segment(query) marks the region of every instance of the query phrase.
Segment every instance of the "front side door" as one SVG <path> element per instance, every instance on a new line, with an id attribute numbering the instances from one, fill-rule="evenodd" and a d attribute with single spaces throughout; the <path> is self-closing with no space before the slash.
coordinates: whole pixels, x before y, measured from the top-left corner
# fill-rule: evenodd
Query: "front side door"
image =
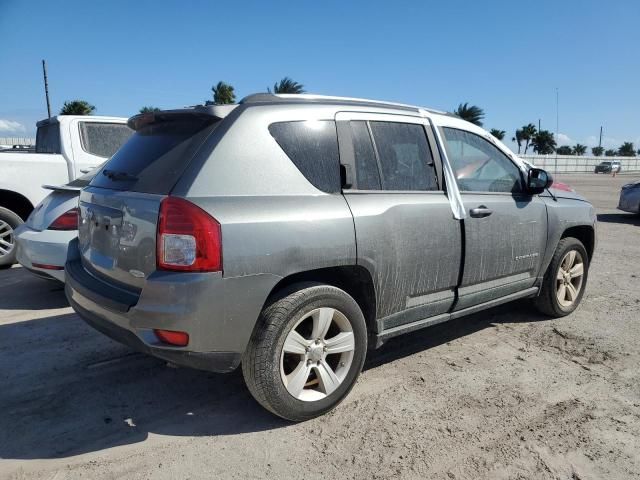
<path id="1" fill-rule="evenodd" d="M 458 128 L 444 127 L 442 131 L 449 161 L 453 170 L 464 205 L 467 217 L 464 221 L 465 253 L 463 272 L 458 292 L 459 296 L 455 309 L 459 310 L 518 292 L 532 286 L 539 274 L 547 239 L 547 217 L 546 206 L 540 198 L 525 193 L 523 176 L 517 165 L 489 140 L 475 133 Z"/>
<path id="2" fill-rule="evenodd" d="M 442 187 L 439 155 L 433 147 L 433 133 L 423 118 L 390 115 L 341 112 L 336 117 L 339 135 L 341 160 L 350 186 L 342 191 L 354 217 L 357 247 L 357 261 L 372 273 L 376 294 L 376 314 L 378 331 L 386 330 L 447 312 L 453 304 L 461 263 L 461 223 L 453 218 L 450 203 Z"/>

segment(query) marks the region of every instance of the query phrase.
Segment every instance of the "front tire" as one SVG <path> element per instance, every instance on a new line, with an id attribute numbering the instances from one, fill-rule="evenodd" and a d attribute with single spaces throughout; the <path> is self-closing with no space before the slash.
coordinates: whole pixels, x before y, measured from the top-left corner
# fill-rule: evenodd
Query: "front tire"
<path id="1" fill-rule="evenodd" d="M 23 223 L 23 220 L 16 214 L 10 210 L 0 207 L 0 269 L 10 268 L 15 262 L 16 253 L 15 242 L 15 229 Z"/>
<path id="2" fill-rule="evenodd" d="M 578 307 L 584 294 L 588 277 L 589 259 L 585 246 L 577 239 L 572 237 L 567 237 L 560 240 L 550 264 L 544 277 L 540 294 L 534 302 L 538 310 L 547 315 L 558 318 L 570 314 Z"/>
<path id="3" fill-rule="evenodd" d="M 347 395 L 355 383 L 362 369 L 367 351 L 367 333 L 365 320 L 361 310 L 353 298 L 341 289 L 329 285 L 306 283 L 291 287 L 263 310 L 242 361 L 242 370 L 246 384 L 254 398 L 266 409 L 283 418 L 293 421 L 304 421 L 321 415 L 335 408 Z"/>

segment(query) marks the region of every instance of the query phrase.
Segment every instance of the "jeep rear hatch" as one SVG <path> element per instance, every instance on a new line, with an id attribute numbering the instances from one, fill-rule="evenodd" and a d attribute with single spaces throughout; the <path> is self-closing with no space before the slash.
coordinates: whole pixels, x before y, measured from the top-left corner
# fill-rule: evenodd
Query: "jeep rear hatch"
<path id="1" fill-rule="evenodd" d="M 129 120 L 129 126 L 136 131 L 130 139 L 104 166 L 80 195 L 79 245 L 84 267 L 95 276 L 123 288 L 142 288 L 148 276 L 156 270 L 158 220 L 162 203 L 188 166 L 191 160 L 210 134 L 221 121 L 221 116 L 212 114 L 210 106 L 192 109 L 139 115 Z M 177 243 L 185 239 L 182 231 L 172 234 L 169 239 Z M 172 244 L 174 248 L 168 253 L 182 252 Z"/>

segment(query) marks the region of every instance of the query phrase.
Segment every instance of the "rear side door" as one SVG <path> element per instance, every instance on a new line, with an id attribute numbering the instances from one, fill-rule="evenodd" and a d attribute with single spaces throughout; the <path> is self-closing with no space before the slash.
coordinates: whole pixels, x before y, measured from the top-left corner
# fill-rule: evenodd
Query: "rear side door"
<path id="1" fill-rule="evenodd" d="M 341 162 L 347 188 L 342 189 L 344 196 L 352 212 L 355 224 L 357 248 L 357 262 L 372 273 L 376 293 L 377 331 L 395 328 L 447 312 L 453 305 L 461 262 L 461 231 L 459 221 L 454 219 L 449 201 L 443 189 L 440 160 L 429 124 L 422 118 L 408 116 L 341 112 L 336 117 L 339 137 Z"/>
<path id="2" fill-rule="evenodd" d="M 71 142 L 73 154 L 75 178 L 89 172 L 112 156 L 129 138 L 133 132 L 125 123 L 87 121 L 78 119 L 70 123 Z"/>
<path id="3" fill-rule="evenodd" d="M 464 221 L 465 253 L 463 272 L 459 289 L 459 298 L 454 310 L 459 310 L 524 290 L 532 286 L 539 274 L 547 240 L 547 215 L 545 203 L 538 197 L 525 193 L 523 176 L 519 167 L 492 142 L 480 135 L 460 128 L 443 127 L 442 131 L 448 158 L 454 173 L 467 215 Z"/>

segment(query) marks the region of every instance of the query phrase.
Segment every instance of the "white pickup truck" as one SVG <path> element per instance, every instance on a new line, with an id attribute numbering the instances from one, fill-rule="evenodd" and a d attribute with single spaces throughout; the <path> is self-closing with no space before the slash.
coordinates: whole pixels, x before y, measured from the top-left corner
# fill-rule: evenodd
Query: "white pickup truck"
<path id="1" fill-rule="evenodd" d="M 104 162 L 124 143 L 133 132 L 126 124 L 127 118 L 96 116 L 56 116 L 37 123 L 37 131 L 35 152 L 24 152 L 16 151 L 0 152 L 0 269 L 9 267 L 15 262 L 14 229 L 25 221 L 34 208 L 50 191 L 43 188 L 43 185 L 59 185 L 66 184 Z"/>

